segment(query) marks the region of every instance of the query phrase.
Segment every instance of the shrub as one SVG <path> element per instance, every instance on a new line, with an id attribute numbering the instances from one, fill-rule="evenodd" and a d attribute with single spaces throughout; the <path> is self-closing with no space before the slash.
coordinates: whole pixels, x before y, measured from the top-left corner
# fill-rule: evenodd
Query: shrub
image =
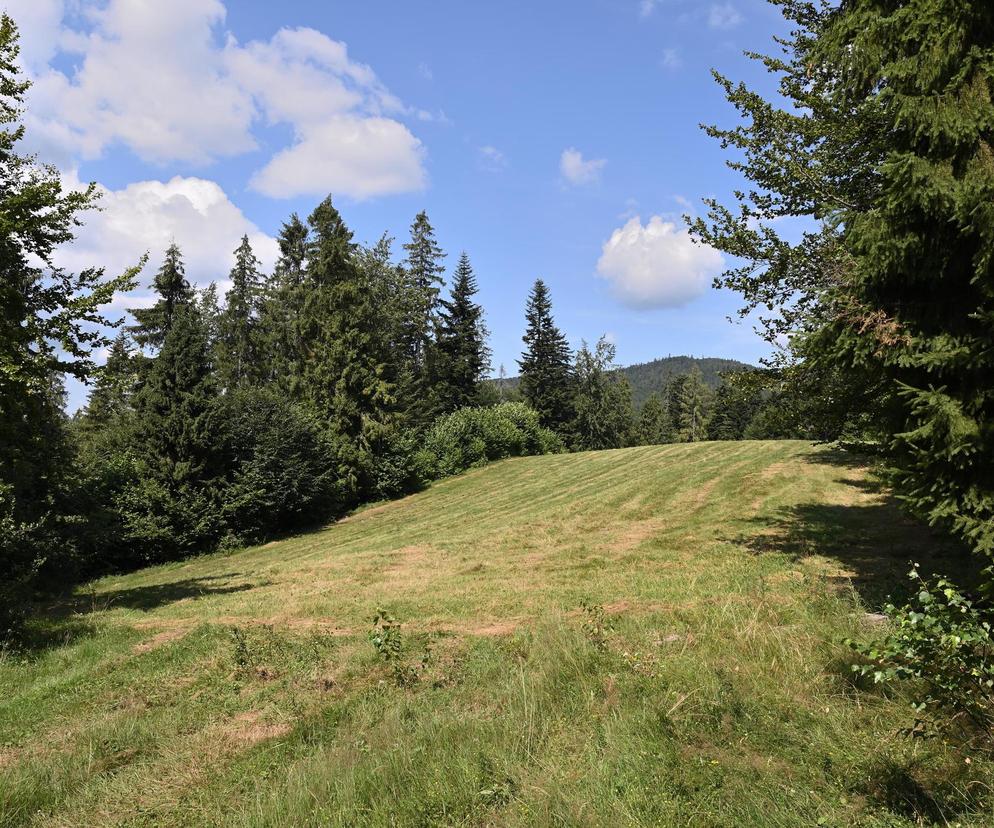
<path id="1" fill-rule="evenodd" d="M 563 451 L 562 441 L 555 433 L 541 426 L 536 412 L 523 403 L 509 402 L 486 408 L 464 408 L 438 419 L 425 436 L 424 444 L 416 458 L 418 472 L 425 480 L 445 477 L 496 460 L 514 456 L 542 454 Z"/>
<path id="2" fill-rule="evenodd" d="M 865 657 L 866 662 L 852 666 L 862 676 L 872 676 L 874 683 L 881 684 L 909 680 L 917 718 L 911 735 L 931 735 L 937 732 L 961 737 L 968 743 L 982 741 L 989 747 L 994 736 L 994 612 L 964 596 L 954 584 L 943 577 L 933 582 L 922 578 L 916 565 L 909 575 L 918 591 L 909 603 L 898 608 L 891 604 L 884 609 L 895 629 L 882 640 L 866 644 L 848 642 L 851 647 Z"/>

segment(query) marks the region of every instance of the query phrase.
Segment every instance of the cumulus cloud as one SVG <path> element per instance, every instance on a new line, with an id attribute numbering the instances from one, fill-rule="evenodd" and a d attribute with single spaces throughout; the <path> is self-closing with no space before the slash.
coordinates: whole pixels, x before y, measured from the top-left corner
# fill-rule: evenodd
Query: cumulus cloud
<path id="1" fill-rule="evenodd" d="M 563 151 L 560 158 L 560 173 L 567 182 L 574 185 L 590 184 L 598 179 L 601 171 L 607 163 L 606 159 L 595 159 L 585 160 L 580 151 L 575 148 L 571 147 Z"/>
<path id="2" fill-rule="evenodd" d="M 742 16 L 732 3 L 726 2 L 727 3 L 712 4 L 709 10 L 708 17 L 708 25 L 713 28 L 720 29 L 730 29 L 740 24 L 743 20 Z"/>
<path id="3" fill-rule="evenodd" d="M 407 192 L 424 187 L 423 146 L 399 119 L 405 116 L 418 117 L 386 89 L 370 67 L 350 58 L 346 45 L 310 28 L 281 29 L 272 38 L 241 44 L 223 30 L 226 8 L 219 0 L 170 0 L 169 4 L 114 0 L 101 4 L 88 0 L 72 4 L 82 9 L 83 27 L 76 27 L 65 17 L 66 5 L 54 0 L 6 0 L 25 7 L 25 42 L 30 47 L 25 61 L 34 81 L 28 111 L 29 137 L 57 161 L 98 158 L 110 147 L 121 143 L 147 162 L 203 164 L 255 150 L 259 146 L 254 129 L 259 125 L 289 124 L 294 143 L 271 161 L 290 173 L 295 185 L 281 188 L 280 195 L 323 194 L 332 183 L 337 193 L 360 198 L 392 192 Z M 374 170 L 372 186 L 356 176 L 323 175 L 324 168 L 342 169 L 356 163 L 356 137 L 374 139 L 361 155 L 364 173 Z M 71 57 L 71 68 L 63 70 L 47 63 L 59 51 Z M 265 167 L 256 178 L 265 187 L 272 174 Z M 308 176 L 297 163 L 315 163 Z"/>
<path id="4" fill-rule="evenodd" d="M 175 240 L 182 249 L 188 280 L 201 286 L 216 280 L 222 291 L 234 260 L 233 253 L 243 235 L 247 235 L 264 268 L 270 270 L 277 259 L 278 249 L 275 239 L 262 232 L 231 201 L 218 183 L 200 178 L 177 176 L 165 182 L 152 180 L 133 183 L 119 190 L 100 189 L 100 210 L 88 213 L 74 243 L 58 249 L 56 264 L 77 271 L 87 267 L 102 266 L 115 275 L 136 264 L 142 254 L 147 252 L 151 255 L 142 277 L 142 287 L 134 296 L 118 297 L 114 304 L 117 308 L 139 307 L 148 300 L 148 286 L 166 248 Z M 80 183 L 70 174 L 65 180 L 66 186 L 78 187 Z"/>
<path id="5" fill-rule="evenodd" d="M 715 249 L 695 243 L 688 230 L 658 216 L 652 216 L 644 226 L 639 217 L 632 218 L 622 227 L 615 230 L 604 246 L 596 268 L 599 275 L 610 282 L 617 297 L 630 308 L 642 309 L 681 306 L 704 293 L 713 277 L 724 267 L 723 256 Z"/>

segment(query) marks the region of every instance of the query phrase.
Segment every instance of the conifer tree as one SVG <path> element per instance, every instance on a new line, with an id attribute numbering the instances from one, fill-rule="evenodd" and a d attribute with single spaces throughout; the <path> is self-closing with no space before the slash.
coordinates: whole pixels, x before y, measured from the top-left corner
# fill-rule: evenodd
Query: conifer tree
<path id="1" fill-rule="evenodd" d="M 624 447 L 631 437 L 633 421 L 631 390 L 626 378 L 617 373 L 614 363 L 615 346 L 602 336 L 592 352 L 584 341 L 575 358 L 574 379 L 575 377 L 574 414 L 570 429 L 574 447 L 580 450 L 598 450 Z"/>
<path id="2" fill-rule="evenodd" d="M 746 429 L 759 411 L 762 400 L 760 392 L 751 383 L 740 383 L 733 377 L 726 377 L 717 390 L 714 396 L 711 415 L 708 425 L 708 440 L 742 440 Z"/>
<path id="3" fill-rule="evenodd" d="M 393 388 L 386 378 L 387 357 L 383 348 L 382 330 L 385 322 L 383 312 L 356 265 L 353 237 L 328 197 L 314 210 L 309 219 L 311 241 L 307 254 L 307 278 L 309 289 L 301 313 L 301 326 L 303 353 L 302 378 L 304 395 L 314 410 L 341 441 L 342 474 L 350 485 L 361 487 L 364 464 L 368 463 L 368 447 L 383 428 L 393 401 Z"/>
<path id="4" fill-rule="evenodd" d="M 566 428 L 573 416 L 573 380 L 569 347 L 566 338 L 556 326 L 552 316 L 549 292 L 544 280 L 538 279 L 534 284 L 529 296 L 526 308 L 527 327 L 523 339 L 526 347 L 519 362 L 521 389 L 525 400 L 537 411 L 544 426 L 561 431 Z"/>
<path id="5" fill-rule="evenodd" d="M 153 280 L 153 287 L 160 297 L 151 308 L 137 308 L 129 310 L 137 322 L 130 329 L 136 342 L 141 346 L 161 347 L 171 327 L 180 308 L 191 304 L 195 299 L 195 293 L 185 276 L 185 271 L 179 246 L 174 242 L 167 248 L 163 262 Z"/>
<path id="6" fill-rule="evenodd" d="M 667 408 L 658 394 L 654 392 L 644 403 L 639 413 L 638 422 L 636 430 L 639 444 L 644 445 L 656 445 L 669 442 L 672 437 L 672 427 Z"/>
<path id="7" fill-rule="evenodd" d="M 481 384 L 489 368 L 489 350 L 486 343 L 487 332 L 483 319 L 483 308 L 472 299 L 478 291 L 476 280 L 468 255 L 464 251 L 454 272 L 450 300 L 442 300 L 437 335 L 437 366 L 433 374 L 433 391 L 439 402 L 438 413 L 447 413 L 459 408 L 474 404 L 478 398 Z"/>
<path id="8" fill-rule="evenodd" d="M 301 332 L 301 312 L 307 289 L 305 284 L 307 251 L 309 242 L 307 225 L 294 212 L 288 221 L 284 223 L 277 239 L 280 255 L 271 278 L 263 286 L 259 317 L 259 335 L 261 354 L 260 376 L 296 396 L 299 389 L 302 353 Z"/>
<path id="9" fill-rule="evenodd" d="M 793 342 L 804 364 L 829 376 L 838 372 L 853 409 L 873 412 L 874 433 L 886 446 L 902 499 L 934 523 L 946 525 L 981 552 L 994 556 L 994 212 L 994 169 L 991 146 L 994 99 L 990 67 L 994 61 L 994 6 L 989 2 L 852 0 L 840 4 L 780 2 L 794 30 L 777 57 L 759 58 L 777 76 L 785 107 L 718 76 L 728 98 L 746 119 L 740 128 L 708 130 L 745 159 L 735 165 L 750 181 L 732 209 L 712 202 L 709 220 L 694 224 L 699 238 L 745 261 L 719 281 L 743 292 L 749 307 L 771 305 L 796 335 Z M 795 244 L 779 236 L 768 220 L 781 216 L 809 216 L 820 225 Z"/>
<path id="10" fill-rule="evenodd" d="M 258 261 L 253 252 L 247 235 L 244 235 L 239 246 L 235 251 L 235 263 L 230 274 L 232 285 L 226 296 L 226 304 L 219 321 L 218 354 L 221 385 L 227 389 L 252 383 L 260 376 L 260 336 L 258 320 L 258 313 L 262 284 Z"/>
<path id="11" fill-rule="evenodd" d="M 140 499 L 139 515 L 130 519 L 140 540 L 150 543 L 149 554 L 165 558 L 197 549 L 200 544 L 216 539 L 217 519 L 211 508 L 212 486 L 219 474 L 208 417 L 217 392 L 205 327 L 199 310 L 194 303 L 176 304 L 159 353 L 147 363 L 141 388 L 135 397 L 136 419 L 135 448 L 143 458 L 149 479 L 145 493 Z"/>
<path id="12" fill-rule="evenodd" d="M 404 245 L 407 255 L 405 266 L 406 278 L 407 320 L 406 347 L 415 375 L 419 375 L 424 366 L 437 320 L 438 300 L 444 269 L 442 262 L 446 255 L 436 241 L 433 228 L 424 210 L 416 215 L 410 230 L 410 241 Z"/>
<path id="13" fill-rule="evenodd" d="M 132 352 L 132 347 L 126 332 L 120 331 L 112 344 L 105 364 L 97 374 L 94 385 L 89 394 L 87 404 L 83 414 L 83 421 L 88 428 L 103 428 L 118 420 L 131 411 L 133 395 L 137 384 L 137 363 Z"/>
<path id="14" fill-rule="evenodd" d="M 707 432 L 707 422 L 710 409 L 711 393 L 703 381 L 699 368 L 695 365 L 686 377 L 679 391 L 679 418 L 677 422 L 678 431 L 682 439 L 689 442 L 705 440 Z"/>

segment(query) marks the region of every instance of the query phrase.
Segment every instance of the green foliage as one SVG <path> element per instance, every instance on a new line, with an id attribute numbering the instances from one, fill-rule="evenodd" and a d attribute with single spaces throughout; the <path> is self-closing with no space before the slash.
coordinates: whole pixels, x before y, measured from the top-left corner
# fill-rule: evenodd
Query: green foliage
<path id="1" fill-rule="evenodd" d="M 85 381 L 95 371 L 94 352 L 111 343 L 105 332 L 113 324 L 101 311 L 119 291 L 132 288 L 138 267 L 115 278 L 106 278 L 102 269 L 90 268 L 73 275 L 54 265 L 54 251 L 72 241 L 82 213 L 94 207 L 98 192 L 93 184 L 81 191 L 64 192 L 59 171 L 17 151 L 26 130 L 20 122 L 23 101 L 30 84 L 18 72 L 18 29 L 4 12 L 0 16 L 0 518 L 3 522 L 0 543 L 0 634 L 11 628 L 43 560 L 57 557 L 67 536 L 59 525 L 73 512 L 66 495 L 71 484 L 73 456 L 65 436 L 61 388 L 65 374 Z"/>
<path id="2" fill-rule="evenodd" d="M 756 56 L 779 80 L 780 105 L 718 75 L 718 81 L 746 122 L 737 128 L 707 130 L 743 159 L 732 163 L 749 181 L 735 210 L 710 202 L 710 217 L 692 223 L 696 236 L 741 261 L 717 281 L 744 294 L 747 312 L 763 306 L 775 312 L 763 318 L 769 338 L 787 335 L 808 389 L 823 403 L 808 410 L 828 419 L 815 430 L 845 434 L 855 428 L 884 445 L 894 470 L 894 483 L 907 504 L 932 523 L 950 529 L 983 555 L 994 554 L 994 265 L 992 254 L 994 178 L 989 135 L 994 112 L 990 66 L 994 63 L 994 9 L 987 3 L 929 0 L 901 3 L 861 0 L 839 4 L 778 1 L 793 28 L 778 57 Z M 794 244 L 778 236 L 771 221 L 785 216 L 812 217 L 817 225 Z"/>
<path id="3" fill-rule="evenodd" d="M 209 423 L 225 474 L 224 484 L 219 487 L 218 504 L 225 535 L 242 543 L 256 542 L 322 521 L 341 512 L 346 498 L 335 479 L 333 448 L 320 424 L 285 397 L 264 389 L 241 389 L 223 396 L 210 412 Z"/>
<path id="4" fill-rule="evenodd" d="M 570 425 L 571 441 L 576 450 L 599 450 L 623 447 L 631 440 L 633 425 L 633 414 L 630 388 L 626 379 L 617 373 L 614 366 L 615 346 L 602 336 L 592 352 L 584 341 L 576 355 L 573 373 L 575 394 L 573 402 L 574 415 Z"/>
<path id="5" fill-rule="evenodd" d="M 946 577 L 931 581 L 923 579 L 916 564 L 909 576 L 917 595 L 901 608 L 888 603 L 884 611 L 894 628 L 883 639 L 867 644 L 849 641 L 850 646 L 865 658 L 866 662 L 854 665 L 853 670 L 861 676 L 872 676 L 874 684 L 909 683 L 917 719 L 910 733 L 917 736 L 928 736 L 937 732 L 974 745 L 990 745 L 994 736 L 994 614 L 988 604 L 976 602 L 965 596 Z"/>
<path id="6" fill-rule="evenodd" d="M 581 601 L 580 607 L 584 615 L 582 626 L 583 632 L 598 651 L 607 652 L 610 637 L 613 631 L 613 626 L 608 618 L 602 605 L 585 599 Z"/>
<path id="7" fill-rule="evenodd" d="M 522 403 L 503 403 L 490 408 L 465 408 L 439 419 L 425 435 L 419 457 L 422 479 L 429 480 L 456 474 L 467 469 L 508 457 L 549 453 L 562 450 L 562 441 L 557 435 L 542 426 L 537 413 Z"/>
<path id="8" fill-rule="evenodd" d="M 640 445 L 656 445 L 671 442 L 673 431 L 667 408 L 658 394 L 652 394 L 646 401 L 639 412 L 638 419 L 635 429 L 635 440 Z"/>
<path id="9" fill-rule="evenodd" d="M 695 442 L 705 439 L 712 405 L 712 394 L 704 382 L 696 365 L 687 376 L 682 377 L 671 392 L 672 396 L 671 409 L 675 411 L 674 418 L 678 440 L 689 442 Z"/>
<path id="10" fill-rule="evenodd" d="M 434 349 L 434 364 L 431 374 L 432 392 L 437 401 L 437 408 L 440 413 L 447 413 L 479 402 L 481 384 L 490 366 L 490 353 L 486 343 L 487 332 L 483 319 L 483 308 L 472 300 L 478 290 L 475 277 L 467 254 L 463 252 L 453 275 L 451 298 L 441 302 L 442 308 L 439 318 Z"/>
<path id="11" fill-rule="evenodd" d="M 519 361 L 521 390 L 525 401 L 538 413 L 543 426 L 565 433 L 573 414 L 572 406 L 574 393 L 569 346 L 565 337 L 555 324 L 551 310 L 551 299 L 545 282 L 538 278 L 534 284 L 526 306 L 527 327 L 523 339 L 526 347 Z"/>
<path id="12" fill-rule="evenodd" d="M 217 347 L 218 356 L 219 380 L 223 388 L 229 389 L 258 381 L 262 350 L 258 325 L 258 312 L 262 288 L 260 264 L 253 252 L 246 234 L 235 252 L 236 262 L 230 273 L 231 287 L 226 296 L 226 305 L 220 316 Z"/>

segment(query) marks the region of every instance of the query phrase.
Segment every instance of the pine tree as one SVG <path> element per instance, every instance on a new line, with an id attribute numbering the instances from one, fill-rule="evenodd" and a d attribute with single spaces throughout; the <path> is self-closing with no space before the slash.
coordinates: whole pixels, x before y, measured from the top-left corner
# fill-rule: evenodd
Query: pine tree
<path id="1" fill-rule="evenodd" d="M 738 383 L 736 376 L 726 377 L 717 390 L 714 396 L 711 416 L 708 425 L 708 440 L 742 440 L 746 430 L 759 411 L 762 401 L 761 393 L 750 383 Z"/>
<path id="2" fill-rule="evenodd" d="M 404 245 L 407 255 L 405 266 L 407 313 L 406 349 L 413 366 L 414 375 L 419 375 L 424 366 L 437 320 L 439 295 L 444 269 L 442 262 L 446 255 L 437 243 L 432 226 L 425 211 L 421 211 L 414 219 L 410 232 L 410 241 Z"/>
<path id="3" fill-rule="evenodd" d="M 654 393 L 647 399 L 639 413 L 638 424 L 636 429 L 639 445 L 656 445 L 669 442 L 672 438 L 672 427 L 667 408 L 658 394 Z"/>
<path id="4" fill-rule="evenodd" d="M 230 273 L 231 286 L 226 297 L 226 305 L 220 317 L 219 326 L 218 353 L 221 385 L 227 389 L 249 384 L 260 378 L 260 337 L 258 315 L 262 284 L 258 260 L 254 254 L 246 234 L 235 252 L 235 264 Z"/>
<path id="5" fill-rule="evenodd" d="M 695 223 L 699 238 L 745 261 L 719 281 L 742 292 L 750 307 L 775 307 L 804 365 L 843 381 L 834 384 L 857 414 L 872 412 L 871 433 L 885 444 L 901 498 L 934 523 L 947 526 L 981 552 L 994 556 L 994 212 L 994 173 L 990 136 L 994 105 L 990 65 L 994 62 L 994 5 L 985 2 L 852 0 L 841 4 L 781 3 L 794 31 L 777 57 L 760 59 L 778 77 L 784 108 L 719 76 L 728 98 L 747 120 L 738 130 L 708 130 L 746 159 L 737 166 L 750 181 L 732 209 L 712 202 L 709 222 Z M 808 216 L 820 225 L 796 243 L 780 238 L 767 218 Z"/>
<path id="6" fill-rule="evenodd" d="M 538 412 L 543 425 L 560 431 L 565 430 L 573 416 L 573 381 L 570 350 L 566 338 L 555 325 L 551 311 L 551 300 L 544 280 L 538 279 L 534 284 L 526 306 L 527 327 L 523 339 L 526 347 L 519 362 L 521 388 L 525 401 Z"/>
<path id="7" fill-rule="evenodd" d="M 439 402 L 437 413 L 443 414 L 475 403 L 479 396 L 480 386 L 489 368 L 490 353 L 486 343 L 487 332 L 483 319 L 483 308 L 472 300 L 478 290 L 475 276 L 467 254 L 463 252 L 454 273 L 450 300 L 441 302 L 443 309 L 439 318 L 436 350 L 437 364 L 432 376 L 434 393 Z"/>
<path id="8" fill-rule="evenodd" d="M 710 410 L 711 392 L 703 381 L 699 368 L 695 365 L 685 379 L 679 392 L 679 417 L 677 421 L 678 432 L 683 440 L 690 442 L 697 442 L 706 438 L 707 430 L 707 422 Z"/>
<path id="9" fill-rule="evenodd" d="M 87 404 L 83 414 L 83 422 L 87 428 L 105 428 L 131 411 L 133 395 L 137 384 L 137 364 L 132 351 L 132 346 L 126 333 L 121 331 L 112 344 L 105 365 L 97 374 L 95 383 L 89 394 Z"/>
<path id="10" fill-rule="evenodd" d="M 153 280 L 153 287 L 160 297 L 151 308 L 137 308 L 129 310 L 137 322 L 130 329 L 139 346 L 161 347 L 171 327 L 180 308 L 191 304 L 195 299 L 195 292 L 186 279 L 180 247 L 174 242 L 167 248 L 163 263 Z"/>

